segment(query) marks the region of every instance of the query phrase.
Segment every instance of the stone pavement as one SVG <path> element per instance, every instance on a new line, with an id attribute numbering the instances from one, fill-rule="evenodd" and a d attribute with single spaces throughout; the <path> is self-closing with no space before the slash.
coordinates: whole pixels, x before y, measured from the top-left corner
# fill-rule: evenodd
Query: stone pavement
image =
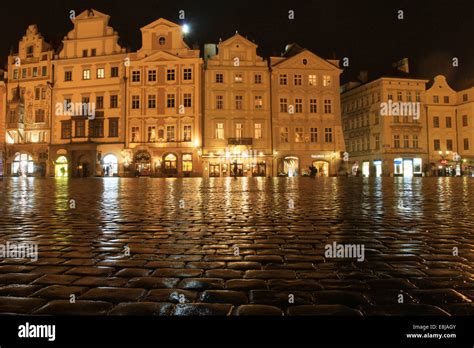
<path id="1" fill-rule="evenodd" d="M 395 178 L 372 179 L 348 178 L 170 179 L 126 178 L 56 179 L 7 178 L 0 182 L 0 244 L 31 241 L 38 244 L 39 260 L 0 258 L 0 314 L 133 315 L 474 315 L 474 284 L 474 178 L 416 178 L 411 181 Z M 325 256 L 325 246 L 334 243 L 364 245 L 365 257 L 361 262 L 354 258 L 330 258 Z"/>

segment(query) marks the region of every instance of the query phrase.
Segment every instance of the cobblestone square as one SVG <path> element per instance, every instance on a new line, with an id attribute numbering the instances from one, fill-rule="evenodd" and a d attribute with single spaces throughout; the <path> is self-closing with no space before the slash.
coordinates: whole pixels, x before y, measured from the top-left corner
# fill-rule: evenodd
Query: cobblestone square
<path id="1" fill-rule="evenodd" d="M 38 260 L 7 258 L 0 259 L 0 314 L 111 315 L 367 315 L 474 315 L 474 284 L 473 280 L 474 242 L 473 232 L 474 180 L 467 178 L 394 178 L 372 179 L 350 178 L 301 178 L 254 178 L 176 179 L 120 178 L 56 179 L 6 178 L 1 181 L 0 244 L 30 242 L 38 244 Z M 327 257 L 326 248 L 334 243 L 341 245 L 364 246 L 364 261 L 346 257 Z"/>

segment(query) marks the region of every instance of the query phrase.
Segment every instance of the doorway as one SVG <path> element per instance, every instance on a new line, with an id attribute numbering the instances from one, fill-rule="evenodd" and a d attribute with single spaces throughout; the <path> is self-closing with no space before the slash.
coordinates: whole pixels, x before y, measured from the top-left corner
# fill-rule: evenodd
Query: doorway
<path id="1" fill-rule="evenodd" d="M 325 161 L 314 161 L 312 164 L 317 170 L 316 176 L 321 177 L 328 177 L 329 175 L 329 163 Z"/>
<path id="2" fill-rule="evenodd" d="M 294 156 L 288 156 L 284 158 L 283 163 L 283 173 L 284 175 L 289 177 L 293 177 L 298 175 L 299 167 L 299 158 Z"/>
<path id="3" fill-rule="evenodd" d="M 68 175 L 68 162 L 66 157 L 64 156 L 59 156 L 55 163 L 55 176 L 58 177 L 67 177 Z"/>
<path id="4" fill-rule="evenodd" d="M 116 156 L 112 154 L 109 154 L 104 157 L 102 169 L 103 169 L 103 175 L 106 176 L 111 177 L 118 174 L 118 160 Z"/>

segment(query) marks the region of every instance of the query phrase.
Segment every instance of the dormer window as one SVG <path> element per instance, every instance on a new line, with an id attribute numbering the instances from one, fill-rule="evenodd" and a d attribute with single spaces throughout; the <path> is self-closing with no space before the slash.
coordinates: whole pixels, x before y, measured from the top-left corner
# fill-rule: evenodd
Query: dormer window
<path id="1" fill-rule="evenodd" d="M 161 36 L 159 39 L 159 44 L 161 45 L 165 45 L 166 41 L 165 37 Z"/>

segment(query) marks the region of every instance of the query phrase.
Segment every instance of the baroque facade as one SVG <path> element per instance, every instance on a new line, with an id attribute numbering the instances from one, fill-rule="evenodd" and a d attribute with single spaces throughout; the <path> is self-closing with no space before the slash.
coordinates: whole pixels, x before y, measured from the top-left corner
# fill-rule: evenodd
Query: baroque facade
<path id="1" fill-rule="evenodd" d="M 124 67 L 126 52 L 118 43 L 118 33 L 108 26 L 109 16 L 94 10 L 86 10 L 71 20 L 75 26 L 64 39 L 60 50 L 53 63 L 55 68 L 53 95 L 54 115 L 51 129 L 52 139 L 50 150 L 50 172 L 57 176 L 70 176 L 84 177 L 98 175 L 117 176 L 123 173 L 122 151 L 124 147 L 125 101 L 125 90 Z"/>
<path id="2" fill-rule="evenodd" d="M 201 131 L 202 127 L 201 100 L 201 78 L 202 60 L 199 55 L 199 50 L 190 48 L 184 41 L 182 27 L 165 19 L 161 18 L 142 28 L 142 47 L 135 53 L 130 53 L 127 71 L 127 94 L 126 153 L 132 171 L 135 175 L 168 177 L 187 176 L 200 176 L 202 172 L 200 161 Z"/>
<path id="3" fill-rule="evenodd" d="M 72 19 L 73 28 L 65 37 L 56 52 L 44 39 L 35 25 L 30 25 L 19 42 L 17 52 L 9 54 L 4 80 L 0 82 L 0 171 L 5 175 L 50 176 L 156 176 L 160 177 L 295 176 L 314 174 L 318 176 L 355 175 L 374 176 L 473 175 L 474 169 L 474 88 L 458 91 L 453 90 L 442 75 L 431 81 L 410 76 L 406 58 L 396 64 L 396 74 L 388 74 L 371 81 L 365 80 L 340 86 L 341 69 L 337 60 L 327 60 L 295 44 L 287 45 L 282 55 L 265 59 L 257 54 L 258 45 L 238 33 L 217 44 L 206 44 L 202 53 L 198 48 L 187 46 L 184 27 L 162 18 L 141 28 L 142 46 L 135 52 L 129 52 L 119 44 L 119 35 L 109 24 L 110 16 L 95 10 L 87 10 Z"/>
<path id="4" fill-rule="evenodd" d="M 411 78 L 408 73 L 408 67 L 405 63 L 401 70 L 397 69 L 392 72 L 372 81 L 363 81 L 364 83 L 353 83 L 343 86 L 343 92 L 341 97 L 344 134 L 346 140 L 348 169 L 352 175 L 361 175 L 367 177 L 396 176 L 421 176 L 427 169 L 428 159 L 425 103 L 425 89 L 427 80 Z"/>
<path id="5" fill-rule="evenodd" d="M 30 25 L 19 43 L 17 53 L 13 53 L 8 56 L 8 67 L 6 87 L 6 103 L 3 103 L 5 116 L 5 175 L 26 175 L 43 176 L 47 175 L 47 165 L 49 157 L 49 145 L 51 141 L 50 127 L 52 120 L 52 107 L 51 103 L 52 89 L 52 69 L 53 49 L 43 38 L 35 25 Z"/>
<path id="6" fill-rule="evenodd" d="M 430 174 L 443 176 L 460 175 L 472 175 L 474 172 L 474 152 L 472 147 L 474 139 L 474 129 L 472 125 L 474 121 L 474 88 L 471 88 L 457 92 L 452 89 L 447 82 L 444 76 L 440 75 L 435 77 L 431 87 L 426 91 L 427 131 L 428 137 L 427 142 L 429 150 L 430 166 Z"/>
<path id="7" fill-rule="evenodd" d="M 272 116 L 272 128 L 274 140 L 274 166 L 277 170 L 273 175 L 284 176 L 294 176 L 308 174 L 312 165 L 317 169 L 316 176 L 336 176 L 343 171 L 342 155 L 345 149 L 341 120 L 339 75 L 343 72 L 339 67 L 339 62 L 334 60 L 325 60 L 313 53 L 296 45 L 292 44 L 287 46 L 284 54 L 280 57 L 270 57 L 271 76 Z"/>
<path id="8" fill-rule="evenodd" d="M 272 165 L 273 159 L 271 138 L 270 89 L 270 79 L 267 61 L 257 55 L 257 45 L 237 33 L 235 35 L 217 45 L 209 44 L 205 46 L 204 95 L 204 112 L 203 159 L 204 175 L 209 177 L 230 176 L 271 176 L 273 171 Z"/>

